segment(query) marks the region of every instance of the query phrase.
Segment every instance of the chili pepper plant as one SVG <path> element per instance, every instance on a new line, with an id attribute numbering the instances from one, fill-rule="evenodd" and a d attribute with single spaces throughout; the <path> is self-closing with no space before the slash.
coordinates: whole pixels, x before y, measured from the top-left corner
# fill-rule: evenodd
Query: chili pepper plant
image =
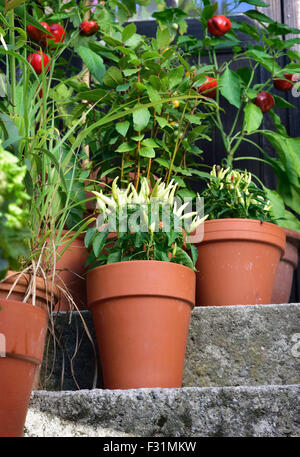
<path id="1" fill-rule="evenodd" d="M 300 176 L 298 172 L 299 166 L 299 138 L 290 138 L 280 118 L 280 109 L 295 109 L 294 105 L 288 102 L 284 96 L 289 91 L 297 91 L 298 73 L 300 73 L 300 54 L 292 48 L 300 42 L 300 38 L 287 38 L 288 33 L 299 35 L 300 30 L 278 23 L 262 12 L 252 9 L 247 10 L 241 20 L 216 14 L 217 2 L 204 0 L 198 19 L 203 31 L 203 39 L 197 39 L 190 36 L 178 37 L 178 41 L 187 55 L 197 60 L 197 68 L 191 76 L 200 93 L 216 100 L 218 108 L 210 118 L 222 138 L 223 150 L 220 160 L 225 167 L 233 167 L 234 161 L 252 158 L 267 163 L 275 172 L 278 182 L 277 191 L 265 190 L 273 203 L 274 215 L 284 227 L 300 230 L 300 224 L 293 212 L 300 215 Z M 233 58 L 220 64 L 218 53 L 221 48 L 233 48 Z M 226 109 L 224 107 L 224 98 L 235 112 L 230 128 L 225 128 Z M 275 158 L 270 156 L 260 145 L 262 136 L 266 138 L 277 152 Z M 243 157 L 242 153 L 246 144 L 253 146 L 258 152 L 260 156 Z M 256 83 L 256 76 L 262 67 L 268 76 L 260 83 Z M 272 119 L 273 130 L 263 128 L 263 122 L 266 115 Z M 231 2 L 234 9 L 241 1 Z M 251 6 L 255 4 L 251 1 L 244 1 Z M 199 84 L 202 75 L 206 80 Z M 261 9 L 268 5 L 260 3 Z M 242 37 L 247 37 L 247 41 L 241 41 Z M 280 97 L 277 91 L 282 92 Z"/>

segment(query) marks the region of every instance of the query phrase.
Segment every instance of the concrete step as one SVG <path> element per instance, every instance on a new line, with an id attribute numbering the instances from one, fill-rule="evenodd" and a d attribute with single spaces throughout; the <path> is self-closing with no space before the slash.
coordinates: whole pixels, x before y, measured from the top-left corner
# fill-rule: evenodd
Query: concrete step
<path id="1" fill-rule="evenodd" d="M 215 386 L 248 386 L 300 384 L 300 304 L 284 304 L 280 305 L 231 306 L 217 307 L 198 307 L 193 310 L 187 346 L 183 385 L 204 387 Z M 58 313 L 54 314 L 56 345 L 50 337 L 46 352 L 48 353 L 42 370 L 41 388 L 48 390 L 69 390 L 98 388 L 102 387 L 101 367 L 98 356 L 93 352 L 97 348 L 91 315 L 88 310 L 81 313 Z M 90 331 L 91 341 L 88 337 L 85 326 Z M 98 360 L 98 374 L 94 371 Z"/>
<path id="2" fill-rule="evenodd" d="M 146 437 L 294 437 L 300 437 L 300 385 L 288 386 L 262 386 L 187 388 L 176 389 L 90 390 L 53 392 L 39 391 L 33 392 L 25 428 L 25 437 L 76 437 L 80 436 L 93 437 L 117 437 L 121 436 Z"/>

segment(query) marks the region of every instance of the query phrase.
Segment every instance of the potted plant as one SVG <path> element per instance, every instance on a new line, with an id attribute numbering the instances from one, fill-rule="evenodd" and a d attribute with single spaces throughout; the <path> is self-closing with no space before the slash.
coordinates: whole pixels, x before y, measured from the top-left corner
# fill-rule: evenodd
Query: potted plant
<path id="1" fill-rule="evenodd" d="M 14 298 L 7 299 L 0 294 L 0 333 L 5 346 L 1 347 L 0 368 L 0 436 L 22 436 L 24 424 L 36 370 L 41 363 L 43 354 L 45 336 L 47 329 L 47 310 L 41 306 L 40 301 L 25 303 Z M 29 256 L 26 242 L 31 234 L 27 228 L 28 214 L 26 207 L 29 197 L 25 192 L 24 179 L 26 172 L 26 167 L 21 165 L 16 157 L 4 149 L 1 144 L 0 149 L 0 172 L 1 176 L 0 193 L 0 250 L 1 278 L 5 277 L 7 270 L 19 268 L 19 257 Z"/>
<path id="2" fill-rule="evenodd" d="M 211 177 L 201 195 L 204 199 L 205 211 L 208 215 L 208 219 L 204 224 L 204 237 L 202 242 L 197 245 L 198 252 L 197 269 L 197 297 L 196 304 L 202 306 L 270 304 L 271 300 L 272 290 L 277 267 L 285 249 L 285 234 L 282 228 L 275 224 L 270 212 L 271 206 L 265 195 L 264 190 L 257 187 L 252 180 L 251 173 L 213 166 Z"/>
<path id="3" fill-rule="evenodd" d="M 220 152 L 220 161 L 224 167 L 234 167 L 234 161 L 256 160 L 271 166 L 276 175 L 278 182 L 276 191 L 263 187 L 272 204 L 272 213 L 277 223 L 286 230 L 287 240 L 287 251 L 279 266 L 278 277 L 275 281 L 272 301 L 276 303 L 289 301 L 293 272 L 298 263 L 299 223 L 299 172 L 299 162 L 298 158 L 299 138 L 290 138 L 281 120 L 279 109 L 295 109 L 283 96 L 289 92 L 298 90 L 299 54 L 292 47 L 299 42 L 299 30 L 277 22 L 260 11 L 249 9 L 242 19 L 216 14 L 217 3 L 205 1 L 202 9 L 198 11 L 198 19 L 201 23 L 204 37 L 198 40 L 194 37 L 178 37 L 178 42 L 187 55 L 198 59 L 197 69 L 193 74 L 194 87 L 202 94 L 216 100 L 218 108 L 210 117 L 222 141 L 223 148 Z M 217 51 L 225 48 L 233 48 L 233 58 L 222 63 Z M 227 112 L 225 100 L 235 112 L 230 126 L 225 128 L 225 121 Z M 275 150 L 275 158 L 270 156 L 262 145 L 264 138 L 268 140 Z M 262 68 L 266 76 L 265 80 L 258 84 L 256 77 Z M 296 34 L 295 38 L 286 38 L 289 33 Z M 164 19 L 164 12 L 155 14 Z M 251 153 L 244 154 L 246 145 Z M 240 40 L 244 36 L 248 37 L 247 42 Z M 234 6 L 242 2 L 237 1 Z M 268 128 L 264 127 L 268 121 Z M 269 126 L 273 124 L 273 131 Z M 250 5 L 254 3 L 245 1 Z"/>
<path id="4" fill-rule="evenodd" d="M 182 230 L 181 222 L 195 216 L 190 225 L 191 232 L 204 221 L 193 212 L 184 214 L 187 203 L 179 206 L 178 199 L 173 199 L 177 186 L 172 180 L 167 186 L 159 179 L 151 190 L 147 178 L 141 178 L 139 190 L 131 183 L 124 190 L 117 187 L 117 177 L 112 184 L 112 192 L 108 194 L 102 191 L 96 193 L 100 216 L 96 226 L 89 229 L 86 235 L 86 245 L 90 252 L 88 261 L 90 268 L 87 277 L 88 304 L 92 313 L 99 348 L 105 388 L 112 389 L 124 389 L 144 387 L 181 387 L 186 344 L 191 311 L 194 305 L 195 293 L 195 271 L 196 249 L 186 242 L 186 232 Z"/>
<path id="5" fill-rule="evenodd" d="M 280 262 L 274 284 L 272 299 L 272 303 L 288 303 L 290 298 L 294 272 L 298 265 L 298 260 L 300 244 L 300 223 L 299 219 L 300 211 L 300 204 L 299 195 L 300 189 L 299 160 L 298 153 L 300 142 L 300 138 L 292 138 L 287 135 L 282 136 L 275 133 L 267 132 L 264 134 L 278 153 L 277 157 L 272 157 L 264 151 L 264 159 L 272 168 L 277 178 L 277 186 L 276 190 L 265 189 L 266 194 L 272 203 L 271 213 L 281 227 L 283 227 L 286 234 L 286 251 Z"/>

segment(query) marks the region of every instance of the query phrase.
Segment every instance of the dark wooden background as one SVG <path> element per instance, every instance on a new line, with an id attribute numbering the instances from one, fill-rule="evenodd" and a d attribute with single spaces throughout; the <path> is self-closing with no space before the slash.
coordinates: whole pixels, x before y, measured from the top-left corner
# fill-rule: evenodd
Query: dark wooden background
<path id="1" fill-rule="evenodd" d="M 268 14 L 279 22 L 284 22 L 289 24 L 294 27 L 299 27 L 298 21 L 300 16 L 300 1 L 296 0 L 269 0 L 270 8 L 263 8 L 264 13 Z M 281 118 L 289 134 L 293 137 L 300 136 L 299 114 L 300 112 L 300 98 L 296 98 L 290 94 L 285 94 L 274 89 L 274 93 L 282 97 L 286 97 L 289 102 L 295 105 L 296 110 L 278 109 L 276 111 Z M 235 163 L 237 167 L 245 168 L 252 172 L 262 180 L 267 187 L 276 188 L 276 178 L 271 168 L 267 165 L 261 162 L 252 160 L 250 161 L 239 161 Z M 219 163 L 224 156 L 224 150 L 220 136 L 217 132 L 213 132 L 213 141 L 200 145 L 204 152 L 205 163 L 210 164 Z M 139 33 L 149 36 L 155 36 L 156 26 L 154 21 L 136 21 L 138 34 Z M 230 131 L 235 112 L 235 108 L 231 107 L 223 98 L 222 105 L 225 111 L 223 118 L 226 131 Z M 300 302 L 300 268 L 295 272 L 292 292 L 290 302 Z M 251 156 L 262 157 L 258 150 L 247 143 L 243 143 L 239 149 L 237 156 Z M 201 27 L 199 21 L 191 18 L 188 22 L 188 33 L 201 39 Z M 262 148 L 271 155 L 275 157 L 276 153 L 268 143 L 261 135 L 255 139 Z M 262 82 L 269 78 L 267 71 L 262 68 L 257 74 L 254 83 Z M 231 58 L 231 50 L 223 50 L 218 52 L 218 58 L 220 63 Z M 269 129 L 273 129 L 273 124 L 269 115 L 265 115 L 262 128 Z M 239 15 L 234 18 L 242 21 L 246 18 Z M 245 41 L 245 35 L 239 38 Z"/>

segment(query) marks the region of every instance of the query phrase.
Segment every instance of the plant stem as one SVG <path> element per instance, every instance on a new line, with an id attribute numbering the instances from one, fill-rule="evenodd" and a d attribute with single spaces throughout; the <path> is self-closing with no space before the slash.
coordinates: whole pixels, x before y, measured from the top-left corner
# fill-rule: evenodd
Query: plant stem
<path id="1" fill-rule="evenodd" d="M 10 68 L 10 72 L 11 94 L 11 98 L 13 115 L 15 114 L 16 102 L 16 60 L 15 56 L 11 55 L 9 56 Z M 15 33 L 13 29 L 14 27 L 14 10 L 12 10 L 8 13 L 9 15 L 9 25 L 10 23 L 9 39 L 10 45 L 15 46 Z"/>

